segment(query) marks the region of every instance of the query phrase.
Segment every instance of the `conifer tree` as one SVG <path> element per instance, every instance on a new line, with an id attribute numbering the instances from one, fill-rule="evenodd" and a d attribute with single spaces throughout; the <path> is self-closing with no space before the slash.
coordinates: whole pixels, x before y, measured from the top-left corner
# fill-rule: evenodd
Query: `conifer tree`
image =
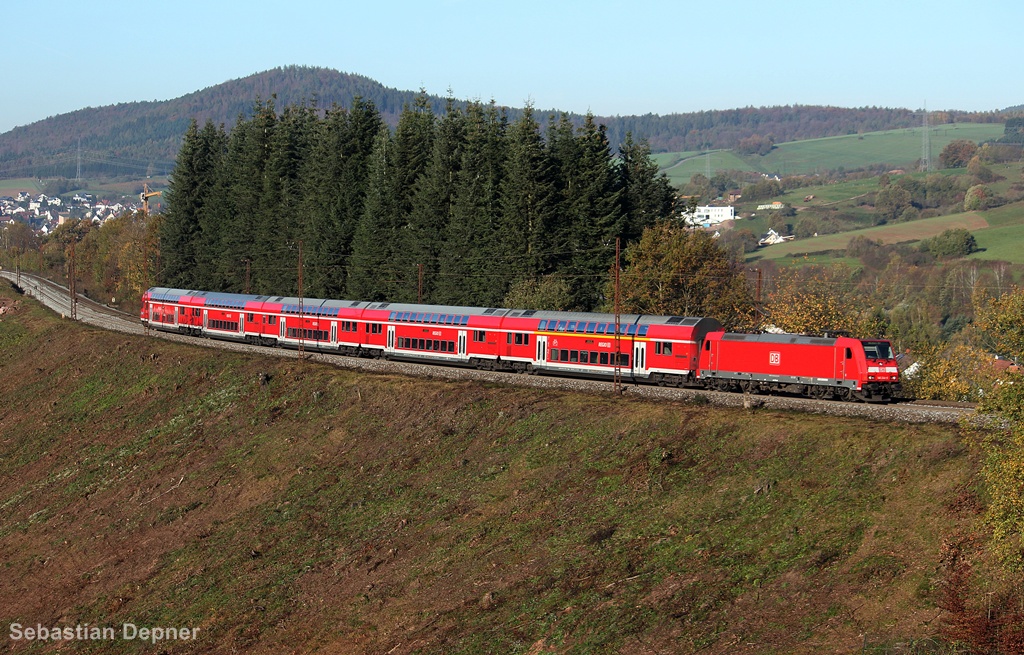
<path id="1" fill-rule="evenodd" d="M 610 150 L 604 127 L 596 124 L 593 115 L 588 114 L 583 125 L 577 130 L 578 160 L 569 172 L 565 191 L 564 210 L 568 223 L 568 244 L 570 252 L 569 270 L 574 301 L 580 310 L 590 310 L 599 303 L 604 276 L 614 259 L 614 244 L 621 216 Z"/>
<path id="2" fill-rule="evenodd" d="M 220 267 L 221 273 L 227 284 L 225 290 L 240 292 L 245 290 L 246 262 L 250 265 L 253 281 L 257 278 L 260 268 L 268 265 L 265 261 L 257 258 L 256 237 L 262 216 L 261 209 L 264 174 L 272 137 L 276 128 L 277 116 L 272 100 L 265 103 L 257 99 L 249 119 L 240 117 L 230 134 L 222 181 L 223 204 L 218 204 L 218 213 L 223 232 Z M 256 286 L 250 283 L 250 291 L 255 290 Z"/>
<path id="3" fill-rule="evenodd" d="M 253 255 L 253 288 L 255 292 L 267 294 L 291 294 L 297 292 L 298 241 L 304 234 L 303 212 L 301 212 L 303 191 L 302 176 L 311 149 L 316 118 L 312 106 L 296 105 L 285 108 L 270 139 L 264 175 L 259 220 L 255 237 L 255 251 Z"/>
<path id="4" fill-rule="evenodd" d="M 336 107 L 329 110 L 318 127 L 316 143 L 308 166 L 306 198 L 308 221 L 306 228 L 308 294 L 313 296 L 337 298 L 344 295 L 353 236 L 362 214 L 367 190 L 368 164 L 376 137 L 383 124 L 379 113 L 372 103 L 356 96 L 350 110 Z"/>
<path id="5" fill-rule="evenodd" d="M 432 154 L 436 120 L 425 92 L 421 91 L 412 105 L 404 108 L 395 130 L 393 152 L 394 174 L 390 188 L 393 198 L 395 212 L 393 241 L 390 245 L 393 254 L 390 263 L 392 271 L 389 287 L 389 299 L 395 301 L 414 302 L 417 298 L 417 264 L 414 253 L 404 246 L 408 245 L 407 233 L 413 220 L 414 197 L 420 178 L 426 173 Z"/>
<path id="6" fill-rule="evenodd" d="M 620 153 L 616 168 L 621 207 L 620 224 L 616 231 L 623 240 L 623 244 L 637 240 L 645 228 L 654 224 L 657 220 L 671 218 L 675 208 L 676 193 L 665 174 L 658 175 L 658 164 L 652 160 L 649 144 L 645 138 L 635 142 L 631 132 L 627 132 L 624 143 L 620 146 Z"/>
<path id="7" fill-rule="evenodd" d="M 507 120 L 493 102 L 486 108 L 479 103 L 472 103 L 467 107 L 465 144 L 455 190 L 454 202 L 437 284 L 439 301 L 447 304 L 496 305 L 504 296 L 511 281 L 506 261 L 501 252 L 498 218 L 500 214 L 500 192 L 504 163 L 504 143 Z"/>
<path id="8" fill-rule="evenodd" d="M 220 218 L 219 206 L 223 201 L 221 191 L 224 172 L 228 138 L 223 125 L 217 126 L 208 121 L 199 135 L 209 158 L 209 192 L 198 214 L 200 228 L 196 261 L 196 286 L 201 289 L 219 289 L 224 285 L 219 272 L 220 253 L 223 247 L 224 225 Z"/>
<path id="9" fill-rule="evenodd" d="M 208 122 L 201 133 L 194 119 L 186 132 L 171 178 L 167 195 L 168 210 L 162 223 L 160 233 L 163 268 L 159 275 L 162 283 L 172 286 L 187 288 L 199 287 L 203 281 L 198 270 L 199 253 L 202 246 L 202 241 L 200 216 L 213 191 L 222 147 L 216 128 Z"/>
<path id="10" fill-rule="evenodd" d="M 393 187 L 395 183 L 395 165 L 393 161 L 394 144 L 388 126 L 382 126 L 375 139 L 374 146 L 369 162 L 366 199 L 362 215 L 354 233 L 347 280 L 348 298 L 367 301 L 394 300 L 390 295 L 395 287 L 393 260 L 394 244 L 397 238 L 397 203 Z"/>
<path id="11" fill-rule="evenodd" d="M 514 282 L 526 279 L 535 280 L 545 272 L 545 254 L 550 251 L 550 237 L 555 222 L 557 196 L 555 190 L 551 164 L 545 151 L 539 125 L 534 118 L 532 105 L 527 104 L 520 118 L 511 125 L 507 141 L 507 156 L 501 190 L 500 233 L 502 237 L 501 252 L 509 263 L 509 272 Z"/>
<path id="12" fill-rule="evenodd" d="M 407 230 L 403 231 L 404 239 L 403 247 L 409 253 L 412 263 L 423 267 L 423 302 L 436 302 L 435 293 L 440 266 L 440 260 L 453 211 L 455 189 L 465 140 L 466 119 L 464 114 L 450 97 L 445 114 L 439 122 L 433 142 L 433 150 L 429 165 L 422 176 L 417 181 Z"/>

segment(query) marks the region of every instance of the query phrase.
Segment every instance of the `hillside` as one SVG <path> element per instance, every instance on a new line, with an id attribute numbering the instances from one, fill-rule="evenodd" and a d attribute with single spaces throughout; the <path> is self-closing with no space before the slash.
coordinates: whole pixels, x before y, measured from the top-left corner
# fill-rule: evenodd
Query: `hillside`
<path id="1" fill-rule="evenodd" d="M 756 412 L 348 372 L 315 364 L 239 355 L 115 334 L 61 321 L 3 285 L 0 302 L 17 309 L 0 316 L 0 491 L 6 516 L 0 524 L 0 622 L 28 625 L 173 626 L 200 628 L 196 643 L 163 642 L 161 652 L 520 653 L 735 653 L 891 652 L 937 634 L 941 551 L 954 534 L 971 531 L 980 504 L 973 492 L 979 459 L 949 426 L 895 425 L 771 411 Z M 133 641 L 75 643 L 76 652 L 137 652 Z"/>
<path id="2" fill-rule="evenodd" d="M 84 175 L 163 175 L 170 171 L 189 121 L 223 123 L 230 128 L 240 115 L 247 115 L 257 99 L 268 100 L 276 96 L 277 107 L 312 102 L 324 109 L 336 104 L 347 108 L 356 95 L 373 102 L 389 124 L 394 125 L 403 107 L 413 101 L 417 92 L 392 89 L 364 76 L 322 68 L 289 66 L 266 71 L 203 89 L 172 100 L 125 103 L 81 110 L 53 117 L 0 134 L 0 177 L 76 177 L 80 154 Z M 750 135 L 771 136 L 778 142 L 911 127 L 921 123 L 916 111 L 871 107 L 849 108 L 796 106 L 704 111 L 684 114 L 598 117 L 607 126 L 610 142 L 617 147 L 628 133 L 648 138 L 654 151 L 667 151 L 732 148 Z M 1000 119 L 997 114 L 942 111 L 943 120 L 992 122 Z M 447 100 L 439 95 L 426 95 L 434 113 L 443 113 Z M 543 118 L 558 110 L 536 108 L 537 116 Z M 509 116 L 513 121 L 520 111 L 510 107 Z M 581 116 L 572 116 L 576 123 L 583 121 Z"/>

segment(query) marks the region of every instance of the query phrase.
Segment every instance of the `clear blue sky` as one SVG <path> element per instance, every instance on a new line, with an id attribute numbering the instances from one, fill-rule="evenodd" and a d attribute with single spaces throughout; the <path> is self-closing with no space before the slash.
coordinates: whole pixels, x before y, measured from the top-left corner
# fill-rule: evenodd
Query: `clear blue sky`
<path id="1" fill-rule="evenodd" d="M 602 115 L 686 112 L 709 109 L 792 104 L 866 105 L 938 109 L 991 110 L 1024 103 L 1024 3 L 1019 0 L 977 0 L 967 3 L 946 0 L 776 1 L 606 0 L 573 1 L 397 0 L 375 2 L 178 0 L 166 3 L 64 0 L 11 0 L 3 10 L 4 44 L 0 132 L 72 110 L 132 101 L 169 99 L 248 74 L 290 64 L 320 66 L 368 76 L 390 87 L 475 98 L 519 107 L 529 98 L 535 106 Z"/>

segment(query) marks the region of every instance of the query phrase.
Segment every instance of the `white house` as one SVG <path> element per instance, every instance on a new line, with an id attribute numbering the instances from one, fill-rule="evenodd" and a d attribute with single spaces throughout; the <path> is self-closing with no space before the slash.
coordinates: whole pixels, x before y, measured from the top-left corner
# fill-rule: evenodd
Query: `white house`
<path id="1" fill-rule="evenodd" d="M 698 226 L 709 227 L 713 225 L 717 225 L 735 218 L 735 211 L 733 206 L 698 206 L 692 214 L 684 211 L 682 215 L 684 219 L 684 223 L 689 226 Z"/>
<path id="2" fill-rule="evenodd" d="M 759 240 L 758 245 L 761 246 L 772 245 L 795 239 L 793 235 L 785 236 L 780 235 L 770 227 L 765 237 Z"/>

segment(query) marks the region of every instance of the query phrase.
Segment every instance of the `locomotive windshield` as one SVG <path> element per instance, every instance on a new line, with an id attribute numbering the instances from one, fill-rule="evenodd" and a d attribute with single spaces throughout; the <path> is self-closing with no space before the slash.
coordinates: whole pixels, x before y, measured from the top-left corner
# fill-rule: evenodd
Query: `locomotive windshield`
<path id="1" fill-rule="evenodd" d="M 885 341 L 862 341 L 866 358 L 869 359 L 895 359 L 889 342 Z"/>

